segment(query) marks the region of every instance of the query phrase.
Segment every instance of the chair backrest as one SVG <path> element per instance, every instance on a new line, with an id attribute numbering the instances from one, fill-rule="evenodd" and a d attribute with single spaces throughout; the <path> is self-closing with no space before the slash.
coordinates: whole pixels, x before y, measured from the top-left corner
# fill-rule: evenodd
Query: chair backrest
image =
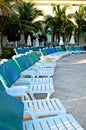
<path id="1" fill-rule="evenodd" d="M 46 50 L 48 54 L 51 54 L 52 53 L 50 48 L 47 48 Z"/>
<path id="2" fill-rule="evenodd" d="M 5 92 L 0 91 L 0 130 L 23 130 L 23 112 L 24 108 L 23 103 L 19 100 L 15 98 L 13 98 L 13 97 L 9 95 Z"/>
<path id="3" fill-rule="evenodd" d="M 0 77 L 3 81 L 4 83 L 7 87 L 11 87 L 14 82 L 19 78 L 20 78 L 20 73 L 16 70 L 15 66 L 11 63 L 11 60 L 7 60 L 9 61 L 2 63 L 4 64 L 0 64 Z"/>
<path id="4" fill-rule="evenodd" d="M 58 46 L 56 48 L 57 52 L 60 52 L 65 51 L 64 47 Z"/>
<path id="5" fill-rule="evenodd" d="M 53 48 L 50 48 L 51 52 L 52 53 L 56 53 L 57 51 L 55 47 L 51 47 Z"/>
<path id="6" fill-rule="evenodd" d="M 21 72 L 25 70 L 26 69 L 31 66 L 31 65 L 26 55 L 25 54 L 20 56 L 16 57 L 18 56 L 13 56 L 12 58 L 20 69 L 21 71 Z"/>
<path id="7" fill-rule="evenodd" d="M 35 51 L 39 51 L 39 47 L 38 46 L 36 47 L 32 47 L 32 50 Z"/>
<path id="8" fill-rule="evenodd" d="M 5 88 L 2 82 L 1 83 L 1 78 L 0 80 L 0 91 L 1 91 L 5 92 Z"/>
<path id="9" fill-rule="evenodd" d="M 71 46 L 71 51 L 75 51 L 75 47 L 73 46 Z"/>
<path id="10" fill-rule="evenodd" d="M 30 63 L 30 67 L 31 66 L 35 64 L 35 62 L 33 58 L 31 53 L 27 53 L 26 55 L 28 59 L 28 62 Z"/>
<path id="11" fill-rule="evenodd" d="M 24 54 L 26 52 L 24 48 L 15 48 L 14 50 L 16 54 Z"/>
<path id="12" fill-rule="evenodd" d="M 23 48 L 25 52 L 30 52 L 28 51 L 33 50 L 29 47 L 25 47 Z"/>
<path id="13" fill-rule="evenodd" d="M 23 72 L 22 71 L 21 66 L 20 68 L 19 64 L 17 64 L 12 58 L 11 61 L 12 65 L 14 65 L 14 66 L 19 73 Z"/>
<path id="14" fill-rule="evenodd" d="M 34 61 L 34 62 L 38 62 L 40 59 L 40 58 L 37 53 L 33 51 L 32 53 L 31 51 L 31 55 Z"/>
<path id="15" fill-rule="evenodd" d="M 81 51 L 84 51 L 84 47 L 82 46 L 80 46 Z"/>
<path id="16" fill-rule="evenodd" d="M 66 46 L 65 49 L 66 47 L 66 51 L 73 51 L 71 47 L 72 46 Z"/>
<path id="17" fill-rule="evenodd" d="M 79 46 L 74 46 L 75 51 L 81 51 L 81 47 Z"/>
<path id="18" fill-rule="evenodd" d="M 40 49 L 40 53 L 44 56 L 48 55 L 48 53 L 45 48 L 44 49 Z"/>

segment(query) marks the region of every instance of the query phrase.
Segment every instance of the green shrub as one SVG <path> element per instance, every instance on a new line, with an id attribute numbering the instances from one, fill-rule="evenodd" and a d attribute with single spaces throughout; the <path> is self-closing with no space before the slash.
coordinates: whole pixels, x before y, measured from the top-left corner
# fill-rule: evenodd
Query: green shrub
<path id="1" fill-rule="evenodd" d="M 0 55 L 0 58 L 3 59 L 4 58 L 11 59 L 14 54 L 15 56 L 15 53 L 13 49 L 4 49 Z"/>

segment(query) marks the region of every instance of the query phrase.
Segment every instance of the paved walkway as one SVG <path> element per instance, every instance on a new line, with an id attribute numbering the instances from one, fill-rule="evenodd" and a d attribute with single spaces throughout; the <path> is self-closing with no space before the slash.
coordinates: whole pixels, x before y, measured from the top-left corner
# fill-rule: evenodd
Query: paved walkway
<path id="1" fill-rule="evenodd" d="M 77 54 L 75 55 L 71 55 L 62 59 L 57 62 L 57 66 L 55 70 L 54 77 L 54 82 L 55 92 L 52 96 L 52 97 L 56 97 L 60 99 L 62 103 L 65 107 L 67 110 L 67 112 L 72 114 L 75 118 L 81 125 L 85 130 L 86 130 L 86 54 Z"/>

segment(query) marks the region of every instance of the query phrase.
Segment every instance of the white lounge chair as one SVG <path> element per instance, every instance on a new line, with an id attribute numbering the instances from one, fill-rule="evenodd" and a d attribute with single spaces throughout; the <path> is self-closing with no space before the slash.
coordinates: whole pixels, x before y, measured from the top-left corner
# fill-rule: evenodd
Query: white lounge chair
<path id="1" fill-rule="evenodd" d="M 24 104 L 24 116 L 29 116 L 31 113 L 31 117 L 33 118 L 37 118 L 43 116 L 41 117 L 46 116 L 50 116 L 55 115 L 64 114 L 66 113 L 66 109 L 64 107 L 61 103 L 59 99 L 58 98 L 48 99 L 32 100 L 30 100 L 28 94 L 27 96 L 26 91 L 25 93 L 26 89 L 25 90 L 25 91 L 22 89 L 12 88 L 14 89 L 10 88 L 12 89 L 9 89 L 9 92 L 7 89 L 7 93 L 12 96 L 20 99 Z M 0 90 L 1 90 L 5 91 L 4 86 L 1 81 L 0 79 Z"/>
<path id="2" fill-rule="evenodd" d="M 23 130 L 71 130 L 69 129 L 74 130 L 84 130 L 74 118 L 73 116 L 68 114 L 62 113 L 64 115 L 53 116 L 56 115 L 60 112 L 59 110 L 58 99 L 50 99 L 48 100 L 33 101 L 29 102 L 31 101 L 25 103 L 25 107 L 24 112 L 26 108 L 26 112 L 31 116 L 32 116 L 32 120 L 26 121 L 23 122 Z M 3 87 L 4 87 L 0 81 L 0 88 L 3 92 L 0 93 L 1 95 L 1 105 L 3 101 L 2 99 L 4 98 L 5 100 L 7 97 L 6 107 L 4 106 L 6 105 L 3 105 L 3 109 L 1 108 L 0 111 L 5 113 L 6 112 L 2 110 L 4 109 L 5 110 L 9 111 L 7 110 L 13 110 L 10 114 L 10 116 L 8 112 L 8 114 L 11 118 L 10 117 L 7 122 L 7 118 L 5 121 L 5 115 L 1 114 L 1 118 L 0 118 L 2 123 L 1 123 L 0 127 L 1 129 L 5 129 L 9 127 L 10 129 L 11 130 L 10 126 L 9 121 L 10 123 L 11 119 L 14 115 L 16 115 L 12 113 L 17 113 L 16 114 L 17 120 L 16 118 L 17 124 L 17 126 L 15 121 L 12 125 L 11 124 L 11 128 L 12 126 L 13 125 L 13 128 L 17 128 L 21 129 L 22 127 L 23 108 L 23 104 L 21 102 L 14 99 L 8 95 L 8 97 L 5 91 L 4 89 L 3 91 Z M 46 117 L 39 119 L 35 119 L 40 116 L 50 116 L 52 117 L 47 117 L 45 118 Z M 20 114 L 19 117 L 17 111 L 15 110 L 18 110 L 17 106 L 21 107 L 20 108 L 19 110 Z M 11 103 L 11 106 L 12 107 L 7 107 L 7 105 L 10 105 L 10 104 L 7 103 Z M 4 125 L 3 120 L 4 118 L 5 122 L 5 124 Z M 62 107 L 60 103 L 61 109 L 63 106 Z M 27 107 L 27 103 L 29 103 L 28 105 Z M 11 113 L 12 115 L 12 117 L 11 117 Z M 63 111 L 65 110 L 64 108 Z M 53 113 L 54 115 L 51 114 Z M 15 124 L 14 126 L 13 124 Z M 55 112 L 56 111 L 58 112 Z"/>
<path id="3" fill-rule="evenodd" d="M 44 59 L 46 58 L 42 59 L 41 58 L 38 54 L 33 51 L 30 52 L 25 53 L 25 55 L 30 59 L 31 59 L 36 62 L 35 63 L 33 66 L 37 66 L 42 67 L 40 66 L 45 67 L 53 68 L 52 67 L 54 68 L 56 66 L 56 62 L 52 62 L 48 60 Z M 30 58 L 30 57 L 31 57 L 32 58 Z"/>
<path id="4" fill-rule="evenodd" d="M 54 88 L 53 83 L 52 81 L 48 79 L 49 80 L 45 80 L 48 82 L 44 83 L 44 82 L 43 80 L 38 81 L 40 80 L 38 80 L 36 83 L 33 81 L 31 81 L 32 79 L 29 80 L 28 78 L 24 79 L 26 78 L 22 78 L 21 79 L 20 74 L 15 68 L 11 62 L 12 61 L 7 61 L 0 65 L 0 73 L 1 77 L 3 77 L 2 79 L 6 85 L 7 86 L 13 88 L 23 89 L 22 90 L 24 89 L 24 91 L 26 86 L 28 88 L 28 92 L 32 98 L 32 99 L 36 98 L 33 96 L 36 94 L 42 93 L 40 94 L 45 94 L 47 95 L 46 98 L 49 98 L 52 93 L 54 93 Z M 40 81 L 43 81 L 43 82 L 42 82 Z"/>
<path id="5" fill-rule="evenodd" d="M 34 114 L 33 118 L 43 117 L 58 115 L 67 113 L 66 112 L 66 110 L 59 99 L 57 98 L 54 98 L 50 99 L 45 99 L 33 100 L 29 100 L 23 101 L 24 105 L 24 116 L 29 116 L 29 112 L 32 113 L 33 116 Z"/>
<path id="6" fill-rule="evenodd" d="M 40 67 L 39 67 L 32 65 L 34 66 L 30 66 L 30 65 L 31 64 L 26 62 L 30 62 L 26 56 L 27 55 L 20 55 L 16 56 L 16 55 L 12 57 L 15 62 L 17 65 L 22 71 L 21 70 L 21 75 L 26 75 L 33 76 L 34 75 L 38 77 L 40 76 L 45 77 L 49 77 L 53 76 L 54 72 L 54 68 L 48 68 L 48 67 L 46 68 L 42 67 L 44 68 Z"/>
<path id="7" fill-rule="evenodd" d="M 24 126 L 24 130 L 84 130 L 80 125 L 75 119 L 72 115 L 68 114 L 63 114 L 65 115 L 62 115 L 50 117 L 39 119 L 35 119 L 27 121 L 24 121 L 24 125 L 22 126 Z"/>

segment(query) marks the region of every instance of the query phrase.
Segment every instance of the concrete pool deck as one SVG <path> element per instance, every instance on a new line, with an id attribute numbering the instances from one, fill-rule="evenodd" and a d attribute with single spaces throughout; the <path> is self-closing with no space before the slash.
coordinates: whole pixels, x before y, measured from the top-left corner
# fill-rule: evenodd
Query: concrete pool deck
<path id="1" fill-rule="evenodd" d="M 50 97 L 56 97 L 60 99 L 62 103 L 65 107 L 66 108 L 68 113 L 72 114 L 82 127 L 86 130 L 86 54 L 74 54 L 61 59 L 62 60 L 57 61 L 57 66 L 56 66 L 53 78 L 55 90 L 55 93 Z"/>

